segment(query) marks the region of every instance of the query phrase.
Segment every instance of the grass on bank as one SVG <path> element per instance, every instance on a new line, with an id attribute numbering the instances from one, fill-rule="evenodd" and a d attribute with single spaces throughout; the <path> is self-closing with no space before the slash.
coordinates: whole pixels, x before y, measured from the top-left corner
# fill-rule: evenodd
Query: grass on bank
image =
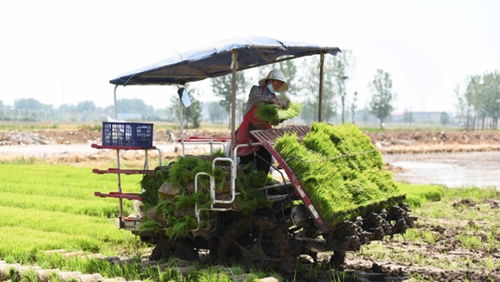
<path id="1" fill-rule="evenodd" d="M 445 187 L 440 185 L 419 185 L 404 183 L 398 183 L 398 187 L 402 193 L 406 194 L 406 200 L 409 205 L 413 208 L 422 206 L 422 204 L 428 201 L 439 201 L 444 195 L 445 191 Z"/>

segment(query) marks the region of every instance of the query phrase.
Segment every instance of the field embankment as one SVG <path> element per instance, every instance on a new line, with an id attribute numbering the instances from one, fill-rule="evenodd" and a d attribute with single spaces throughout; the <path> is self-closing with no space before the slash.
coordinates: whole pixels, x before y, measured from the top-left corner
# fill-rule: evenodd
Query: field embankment
<path id="1" fill-rule="evenodd" d="M 414 153 L 437 152 L 459 152 L 500 150 L 500 131 L 475 131 L 453 130 L 423 129 L 388 129 L 383 131 L 366 128 L 362 131 L 367 134 L 383 153 Z M 35 124 L 30 126 L 15 125 L 9 126 L 0 126 L 0 146 L 17 145 L 77 144 L 100 143 L 101 133 L 101 125 L 55 125 L 51 127 Z M 179 130 L 173 127 L 155 123 L 154 143 L 172 143 L 180 137 Z M 230 137 L 229 129 L 211 126 L 206 128 L 185 130 L 185 136 L 214 137 Z"/>

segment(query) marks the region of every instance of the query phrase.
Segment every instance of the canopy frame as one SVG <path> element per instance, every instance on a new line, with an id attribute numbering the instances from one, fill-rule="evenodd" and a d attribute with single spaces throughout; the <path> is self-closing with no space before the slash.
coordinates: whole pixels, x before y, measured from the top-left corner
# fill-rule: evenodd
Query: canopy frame
<path id="1" fill-rule="evenodd" d="M 226 41 L 225 45 L 195 52 L 186 52 L 184 57 L 180 54 L 156 64 L 111 80 L 110 83 L 114 84 L 114 98 L 115 118 L 118 118 L 116 94 L 118 86 L 139 85 L 184 85 L 185 83 L 231 74 L 231 83 L 232 87 L 230 108 L 231 150 L 235 143 L 236 119 L 236 72 L 265 65 L 317 54 L 320 54 L 320 71 L 318 101 L 318 121 L 322 121 L 322 111 L 324 64 L 324 55 L 328 53 L 334 55 L 341 51 L 336 47 L 322 47 L 300 43 L 289 43 L 262 37 L 252 37 L 237 41 Z M 212 65 L 214 60 L 219 60 L 219 64 Z M 225 57 L 230 55 L 230 61 Z M 183 119 L 180 126 L 183 127 Z M 181 141 L 183 134 L 181 129 Z M 256 61 L 248 60 L 252 58 Z"/>

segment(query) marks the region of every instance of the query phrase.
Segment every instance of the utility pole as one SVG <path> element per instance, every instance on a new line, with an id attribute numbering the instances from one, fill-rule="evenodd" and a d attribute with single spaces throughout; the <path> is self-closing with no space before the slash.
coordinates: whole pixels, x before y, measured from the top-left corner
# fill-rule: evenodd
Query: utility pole
<path id="1" fill-rule="evenodd" d="M 339 87 L 341 98 L 342 113 L 341 116 L 341 123 L 344 124 L 345 122 L 345 99 L 346 95 L 345 86 L 345 80 L 349 79 L 348 78 L 348 76 L 343 76 L 339 78 L 341 79 L 341 81 Z"/>
<path id="2" fill-rule="evenodd" d="M 358 94 L 356 90 L 353 95 L 353 101 L 351 105 L 351 120 L 354 125 L 355 123 L 355 116 L 357 99 Z"/>

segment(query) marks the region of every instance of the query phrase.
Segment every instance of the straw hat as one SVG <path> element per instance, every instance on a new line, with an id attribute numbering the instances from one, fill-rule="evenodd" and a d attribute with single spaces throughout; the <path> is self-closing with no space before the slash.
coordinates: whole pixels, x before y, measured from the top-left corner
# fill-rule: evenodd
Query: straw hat
<path id="1" fill-rule="evenodd" d="M 283 84 L 275 91 L 281 92 L 286 91 L 288 88 L 288 84 L 285 80 L 285 78 L 283 74 L 280 70 L 274 69 L 275 70 L 271 70 L 267 76 L 259 81 L 259 85 L 261 86 L 265 86 L 266 82 L 271 79 L 273 80 L 277 80 L 283 82 Z"/>

